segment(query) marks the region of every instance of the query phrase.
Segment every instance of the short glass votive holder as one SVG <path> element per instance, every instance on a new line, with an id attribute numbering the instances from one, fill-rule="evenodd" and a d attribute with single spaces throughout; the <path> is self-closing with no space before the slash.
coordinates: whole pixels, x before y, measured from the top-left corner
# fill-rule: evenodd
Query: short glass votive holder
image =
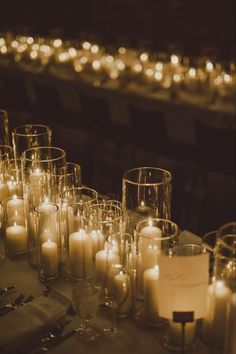
<path id="1" fill-rule="evenodd" d="M 15 195 L 4 199 L 1 204 L 2 208 L 2 227 L 5 250 L 6 255 L 11 256 L 23 254 L 27 252 L 28 236 L 28 232 L 26 227 L 24 209 L 24 199 L 20 196 Z"/>
<path id="2" fill-rule="evenodd" d="M 178 226 L 173 222 L 169 220 L 153 218 L 149 218 L 140 221 L 136 226 L 135 235 L 135 248 L 134 271 L 134 292 L 135 302 L 134 317 L 137 324 L 143 327 L 158 327 L 164 325 L 164 320 L 159 315 L 159 257 L 170 248 L 177 244 L 179 232 Z"/>
<path id="3" fill-rule="evenodd" d="M 60 253 L 60 235 L 59 212 L 59 208 L 56 204 L 52 203 L 41 203 L 34 208 L 35 220 L 36 234 L 38 249 L 38 257 L 39 279 L 43 282 L 53 280 L 59 277 Z"/>

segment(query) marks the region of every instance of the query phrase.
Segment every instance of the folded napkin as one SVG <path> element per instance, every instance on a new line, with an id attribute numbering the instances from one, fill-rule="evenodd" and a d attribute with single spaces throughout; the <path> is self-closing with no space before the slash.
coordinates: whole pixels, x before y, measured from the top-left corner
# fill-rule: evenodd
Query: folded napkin
<path id="1" fill-rule="evenodd" d="M 56 297 L 54 293 L 53 296 L 49 296 L 47 297 L 41 296 L 28 303 L 25 305 L 19 307 L 8 314 L 0 318 L 0 353 L 7 353 L 12 352 L 14 348 L 28 340 L 42 331 L 52 326 L 56 321 L 65 316 L 70 305 L 69 301 L 65 301 L 60 297 Z"/>
<path id="2" fill-rule="evenodd" d="M 198 236 L 191 232 L 187 230 L 184 230 L 180 232 L 179 239 L 179 245 L 190 244 L 202 245 L 202 241 L 201 237 Z"/>

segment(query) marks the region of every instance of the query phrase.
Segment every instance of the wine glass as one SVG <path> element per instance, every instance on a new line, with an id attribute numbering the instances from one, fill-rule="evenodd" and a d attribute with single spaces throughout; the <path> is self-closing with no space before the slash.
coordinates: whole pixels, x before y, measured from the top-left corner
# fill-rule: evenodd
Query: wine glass
<path id="1" fill-rule="evenodd" d="M 77 334 L 78 338 L 87 341 L 92 341 L 96 339 L 99 335 L 99 330 L 95 327 L 91 325 L 91 321 L 95 316 L 98 312 L 100 307 L 100 296 L 101 292 L 99 286 L 91 280 L 84 279 L 75 283 L 72 292 L 72 302 L 76 312 L 82 321 L 81 325 L 77 329 Z"/>

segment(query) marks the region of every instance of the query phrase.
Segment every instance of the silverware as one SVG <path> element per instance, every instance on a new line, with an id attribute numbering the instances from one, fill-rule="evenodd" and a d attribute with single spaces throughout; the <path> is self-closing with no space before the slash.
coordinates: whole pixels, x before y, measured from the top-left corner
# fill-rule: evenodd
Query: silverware
<path id="1" fill-rule="evenodd" d="M 0 316 L 2 316 L 15 309 L 22 303 L 25 296 L 26 295 L 20 294 L 15 300 L 5 305 L 0 308 Z"/>
<path id="2" fill-rule="evenodd" d="M 35 353 L 38 354 L 44 353 L 46 352 L 58 345 L 69 338 L 74 335 L 78 332 L 78 329 L 74 329 L 64 335 L 61 335 L 57 337 L 53 340 L 48 343 L 48 344 L 44 346 L 37 352 Z"/>

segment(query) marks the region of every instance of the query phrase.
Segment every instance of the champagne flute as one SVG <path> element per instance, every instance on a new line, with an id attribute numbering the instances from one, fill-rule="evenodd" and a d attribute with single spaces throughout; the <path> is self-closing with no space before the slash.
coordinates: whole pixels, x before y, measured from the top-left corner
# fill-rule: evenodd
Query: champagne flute
<path id="1" fill-rule="evenodd" d="M 91 320 L 95 317 L 99 310 L 100 306 L 100 296 L 101 294 L 100 287 L 91 280 L 84 279 L 75 283 L 72 292 L 72 302 L 76 312 L 82 321 L 79 327 L 78 327 L 76 336 L 80 339 L 87 341 L 93 341 L 99 336 L 99 332 L 97 328 L 91 325 Z"/>

